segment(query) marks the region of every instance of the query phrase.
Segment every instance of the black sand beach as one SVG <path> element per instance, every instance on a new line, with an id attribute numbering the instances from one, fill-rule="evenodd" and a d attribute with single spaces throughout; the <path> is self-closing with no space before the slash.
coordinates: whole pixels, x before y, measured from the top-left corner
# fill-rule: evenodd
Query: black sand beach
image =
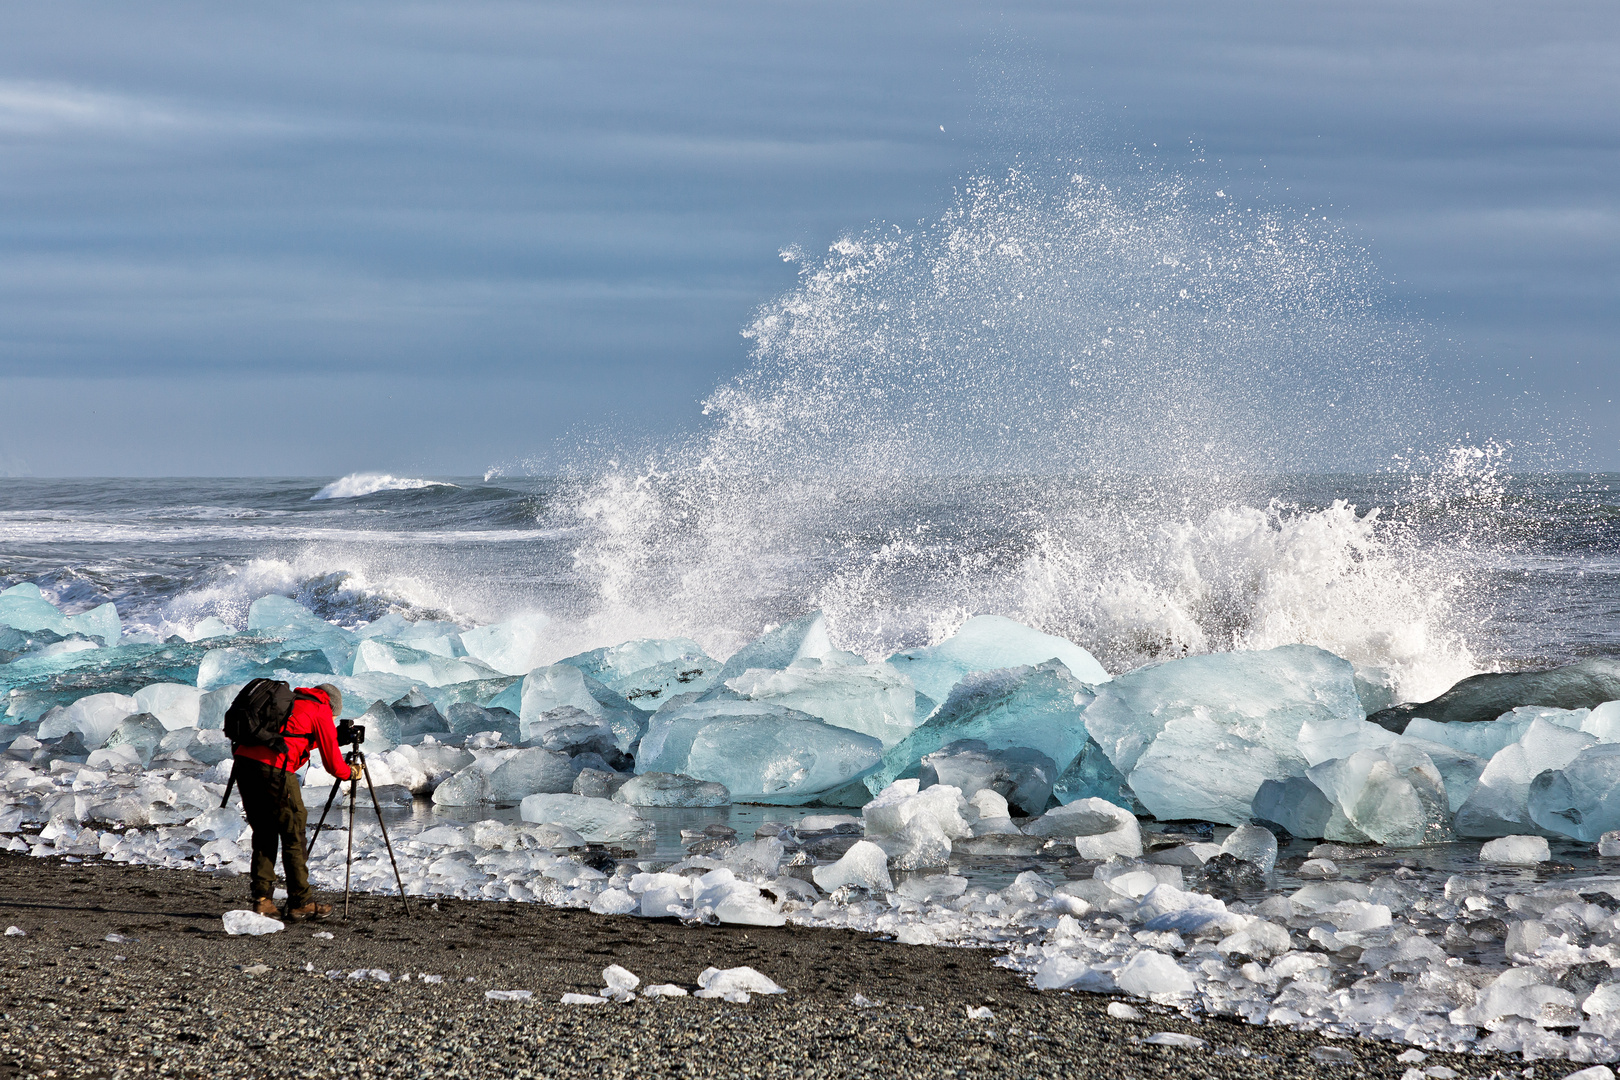
<path id="1" fill-rule="evenodd" d="M 442 901 L 403 919 L 397 899 L 361 897 L 346 921 L 294 925 L 266 937 L 229 937 L 220 913 L 246 904 L 242 878 L 0 855 L 0 922 L 27 932 L 0 940 L 0 1077 L 448 1076 L 453 1077 L 874 1076 L 1053 1077 L 1401 1077 L 1400 1045 L 1256 1028 L 1223 1019 L 1194 1020 L 1140 1003 L 1141 1021 L 1109 1018 L 1107 997 L 1034 991 L 1018 976 L 995 965 L 992 951 L 903 946 L 858 934 L 791 928 L 696 927 L 505 902 Z M 651 983 L 671 982 L 693 989 L 703 968 L 751 965 L 790 991 L 740 1004 L 691 998 L 641 999 L 627 1005 L 563 1006 L 560 995 L 598 990 L 601 969 L 616 962 Z M 1431 1054 L 1420 1067 L 1448 1066 L 1460 1076 L 1518 1075 L 1526 1063 L 1502 1057 Z M 1145 1045 L 1139 1040 L 1166 1031 L 1196 1035 L 1207 1049 Z M 1580 1066 L 1542 1061 L 1524 1076 L 1558 1079 Z M 489 990 L 531 990 L 528 1002 L 486 1001 Z M 361 968 L 388 971 L 391 981 L 347 976 Z M 1347 1062 L 1320 1061 L 1324 1047 L 1349 1053 Z M 994 1019 L 969 1019 L 967 1010 L 988 1005 Z M 851 1005 L 856 993 L 884 1004 L 869 1009 Z M 442 975 L 441 983 L 422 983 L 419 973 Z"/>

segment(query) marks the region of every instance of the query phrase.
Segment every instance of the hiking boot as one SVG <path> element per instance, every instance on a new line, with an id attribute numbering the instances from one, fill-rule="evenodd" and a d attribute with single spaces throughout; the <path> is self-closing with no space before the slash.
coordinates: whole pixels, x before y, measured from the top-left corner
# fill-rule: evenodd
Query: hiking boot
<path id="1" fill-rule="evenodd" d="M 298 908 L 289 908 L 286 915 L 289 920 L 296 921 L 321 921 L 327 919 L 332 913 L 333 909 L 331 905 L 317 903 L 312 901 Z"/>
<path id="2" fill-rule="evenodd" d="M 273 899 L 269 897 L 263 897 L 255 901 L 254 911 L 258 914 L 275 918 L 279 917 L 281 913 Z"/>

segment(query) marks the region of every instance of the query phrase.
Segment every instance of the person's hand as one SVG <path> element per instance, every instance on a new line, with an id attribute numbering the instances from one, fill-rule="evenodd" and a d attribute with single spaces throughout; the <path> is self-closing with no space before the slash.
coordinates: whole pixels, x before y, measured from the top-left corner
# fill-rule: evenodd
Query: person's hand
<path id="1" fill-rule="evenodd" d="M 348 762 L 351 769 L 351 781 L 358 782 L 364 778 L 364 769 L 363 760 L 355 759 Z"/>

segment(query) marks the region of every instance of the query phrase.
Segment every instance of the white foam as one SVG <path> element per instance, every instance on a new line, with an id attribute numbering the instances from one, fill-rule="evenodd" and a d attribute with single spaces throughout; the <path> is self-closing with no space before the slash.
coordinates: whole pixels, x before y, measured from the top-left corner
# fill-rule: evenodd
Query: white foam
<path id="1" fill-rule="evenodd" d="M 456 487 L 457 485 L 435 480 L 396 477 L 385 473 L 360 472 L 347 475 L 323 487 L 311 497 L 312 501 L 361 497 L 385 491 L 415 490 L 433 487 Z"/>

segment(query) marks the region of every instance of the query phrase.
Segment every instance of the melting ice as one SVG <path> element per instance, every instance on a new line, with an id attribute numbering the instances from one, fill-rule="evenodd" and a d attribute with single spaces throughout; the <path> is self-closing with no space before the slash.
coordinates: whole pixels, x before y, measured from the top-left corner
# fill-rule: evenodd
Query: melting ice
<path id="1" fill-rule="evenodd" d="M 937 644 L 877 660 L 836 649 L 819 612 L 795 619 L 720 662 L 688 638 L 631 642 L 543 664 L 535 616 L 473 630 L 392 616 L 355 631 L 332 626 L 283 596 L 256 601 L 244 629 L 160 642 L 123 634 L 114 608 L 64 616 L 31 585 L 0 592 L 0 679 L 6 692 L 0 835 L 11 852 L 245 873 L 250 839 L 239 809 L 219 805 L 231 764 L 221 716 L 243 682 L 258 675 L 341 686 L 347 715 L 365 723 L 371 774 L 383 807 L 431 799 L 433 818 L 395 843 L 412 894 L 539 901 L 617 915 L 745 925 L 841 926 L 891 935 L 902 943 L 994 945 L 1039 988 L 1127 994 L 1248 1020 L 1385 1037 L 1428 1048 L 1500 1050 L 1594 1061 L 1620 1058 L 1620 879 L 1603 861 L 1620 850 L 1620 666 L 1590 661 L 1561 673 L 1495 677 L 1486 697 L 1506 707 L 1457 720 L 1478 686 L 1391 711 L 1366 672 L 1326 650 L 1302 645 L 1182 658 L 1109 676 L 1083 648 L 1001 618 L 974 618 Z M 395 888 L 378 829 L 362 817 L 354 827 L 355 883 L 378 893 Z M 769 993 L 768 981 L 742 969 L 700 977 L 701 995 Z M 310 863 L 318 886 L 340 888 L 346 843 L 321 841 Z M 778 807 L 748 836 L 714 819 L 740 803 Z M 659 832 L 684 813 L 695 824 L 676 849 Z M 226 917 L 233 933 L 272 929 L 243 911 Z M 326 778 L 318 769 L 303 779 L 315 801 Z M 616 971 L 604 994 L 635 991 Z"/>

